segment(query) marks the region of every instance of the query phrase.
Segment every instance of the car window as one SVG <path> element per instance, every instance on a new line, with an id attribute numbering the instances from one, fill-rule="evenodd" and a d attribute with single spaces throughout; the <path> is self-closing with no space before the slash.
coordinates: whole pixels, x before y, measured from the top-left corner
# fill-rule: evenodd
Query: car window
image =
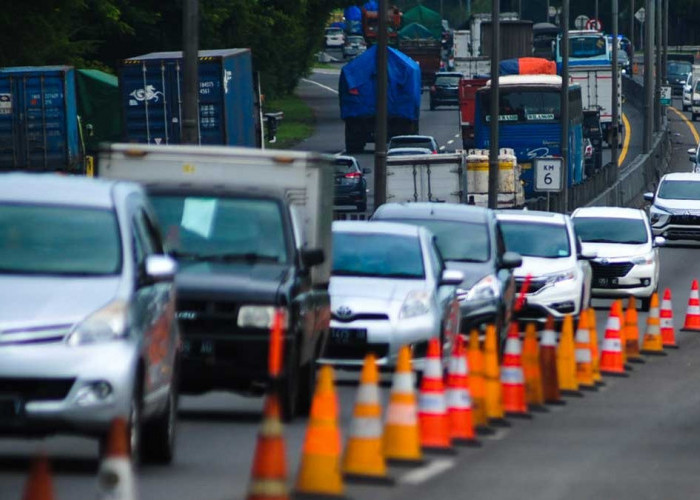
<path id="1" fill-rule="evenodd" d="M 439 73 L 436 77 L 435 82 L 436 85 L 448 85 L 455 86 L 459 84 L 460 79 L 460 75 L 439 75 Z"/>
<path id="2" fill-rule="evenodd" d="M 657 197 L 661 199 L 690 200 L 700 200 L 700 182 L 690 182 L 686 180 L 665 180 L 660 184 Z"/>
<path id="3" fill-rule="evenodd" d="M 122 254 L 121 239 L 116 215 L 112 210 L 83 207 L 71 207 L 50 205 L 0 204 L 0 274 L 65 275 L 91 276 L 96 275 L 110 275 L 120 273 L 122 265 Z"/>
<path id="4" fill-rule="evenodd" d="M 504 220 L 500 222 L 507 249 L 518 253 L 523 256 L 527 256 L 547 258 L 561 258 L 571 256 L 571 251 L 568 232 L 564 225 L 519 221 L 508 221 Z"/>
<path id="5" fill-rule="evenodd" d="M 399 147 L 422 147 L 427 148 L 433 150 L 434 148 L 432 140 L 428 139 L 414 138 L 397 138 L 395 137 L 390 140 L 389 149 Z"/>
<path id="6" fill-rule="evenodd" d="M 600 243 L 637 244 L 642 244 L 648 242 L 648 235 L 646 226 L 644 221 L 640 219 L 617 218 L 607 217 L 603 218 L 599 217 L 574 217 L 573 221 L 576 232 L 583 242 Z"/>
<path id="7" fill-rule="evenodd" d="M 336 160 L 335 165 L 335 175 L 343 175 L 351 173 L 355 173 L 358 171 L 352 161 L 342 160 Z"/>
<path id="8" fill-rule="evenodd" d="M 336 276 L 362 276 L 384 278 L 424 279 L 425 275 L 422 253 L 418 236 L 412 236 L 366 233 L 340 232 L 333 232 L 333 259 L 332 274 Z"/>
<path id="9" fill-rule="evenodd" d="M 437 277 L 439 278 L 444 268 L 444 264 L 442 256 L 438 246 L 437 245 L 437 238 L 434 237 L 431 242 L 430 247 L 430 259 Z"/>

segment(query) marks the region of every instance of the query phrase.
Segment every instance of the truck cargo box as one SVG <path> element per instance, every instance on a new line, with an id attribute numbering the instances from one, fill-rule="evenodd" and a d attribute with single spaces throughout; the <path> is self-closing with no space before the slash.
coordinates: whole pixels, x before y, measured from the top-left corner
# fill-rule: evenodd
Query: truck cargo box
<path id="1" fill-rule="evenodd" d="M 183 60 L 181 51 L 152 53 L 124 60 L 119 72 L 119 79 L 124 115 L 125 141 L 152 144 L 177 144 L 181 142 L 182 127 Z M 199 144 L 256 147 L 256 118 L 251 53 L 249 49 L 199 50 Z"/>
<path id="2" fill-rule="evenodd" d="M 501 40 L 500 51 L 500 59 L 507 59 L 532 56 L 533 50 L 533 25 L 532 21 L 520 20 L 501 20 L 500 25 L 500 36 Z M 491 56 L 491 39 L 492 33 L 491 20 L 482 22 L 481 28 L 482 35 L 481 40 L 481 55 L 486 56 Z"/>
<path id="3" fill-rule="evenodd" d="M 44 66 L 40 67 L 13 67 L 0 69 L 0 170 L 61 171 L 80 173 L 84 167 L 83 152 L 80 144 L 75 85 L 75 70 L 68 66 Z"/>
<path id="4" fill-rule="evenodd" d="M 467 186 L 466 181 L 465 156 L 463 153 L 424 155 L 387 156 L 387 202 L 419 202 L 423 201 L 436 202 L 466 203 Z"/>

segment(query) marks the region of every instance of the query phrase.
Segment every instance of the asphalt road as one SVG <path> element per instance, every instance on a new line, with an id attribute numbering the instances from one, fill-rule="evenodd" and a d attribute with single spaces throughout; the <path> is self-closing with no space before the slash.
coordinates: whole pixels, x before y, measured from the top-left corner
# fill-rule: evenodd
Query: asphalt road
<path id="1" fill-rule="evenodd" d="M 626 379 L 607 378 L 604 390 L 567 400 L 567 405 L 536 416 L 532 421 L 512 420 L 512 426 L 484 439 L 482 449 L 462 449 L 453 457 L 435 457 L 422 469 L 390 469 L 398 484 L 390 488 L 349 485 L 347 495 L 355 499 L 398 499 L 431 497 L 436 500 L 463 498 L 498 500 L 530 498 L 547 499 L 571 499 L 612 498 L 620 500 L 693 498 L 700 493 L 697 479 L 700 409 L 700 334 L 678 333 L 680 349 L 663 358 L 654 358 L 640 366 Z M 137 475 L 141 500 L 239 500 L 245 496 L 263 401 L 218 392 L 204 396 L 182 398 L 179 415 L 178 454 L 171 467 L 144 466 Z M 88 500 L 96 497 L 97 444 L 89 439 L 60 437 L 41 440 L 0 439 L 0 500 L 19 500 L 30 460 L 41 450 L 49 455 L 54 472 L 55 497 L 60 500 Z M 670 287 L 674 295 L 674 314 L 676 326 L 682 325 L 691 279 L 700 275 L 700 263 L 695 245 L 662 248 L 661 287 Z M 333 152 L 334 146 L 342 146 L 341 125 L 330 108 L 319 112 L 319 133 L 305 145 L 320 144 L 320 150 Z M 687 125 L 674 113 L 668 112 L 674 133 L 674 169 L 688 170 L 687 148 L 696 144 Z M 444 145 L 456 131 L 456 109 L 424 113 L 426 132 L 431 129 Z M 302 418 L 285 428 L 290 484 L 296 475 L 306 423 Z M 354 373 L 340 372 L 338 389 L 343 429 L 347 433 L 356 390 Z M 595 301 L 599 331 L 605 323 L 609 301 Z M 635 122 L 632 129 L 641 130 L 641 122 Z M 640 313 L 640 324 L 644 324 L 647 315 Z M 386 403 L 387 389 L 381 391 Z M 307 83 L 300 90 L 306 95 Z"/>

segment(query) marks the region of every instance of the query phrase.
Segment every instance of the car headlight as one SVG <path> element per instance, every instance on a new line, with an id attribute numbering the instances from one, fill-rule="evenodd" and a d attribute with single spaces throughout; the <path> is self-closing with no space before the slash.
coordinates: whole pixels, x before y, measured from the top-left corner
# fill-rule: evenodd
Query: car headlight
<path id="1" fill-rule="evenodd" d="M 99 343 L 111 341 L 126 337 L 126 331 L 128 312 L 128 306 L 126 302 L 122 300 L 115 300 L 93 313 L 84 320 L 76 325 L 69 334 L 65 340 L 68 345 L 75 346 Z"/>
<path id="2" fill-rule="evenodd" d="M 636 265 L 640 265 L 653 264 L 655 260 L 654 259 L 654 253 L 650 253 L 648 254 L 636 257 L 631 259 L 631 262 Z"/>
<path id="3" fill-rule="evenodd" d="M 426 314 L 430 312 L 431 295 L 430 292 L 422 290 L 412 290 L 407 296 L 402 305 L 399 316 L 400 319 L 406 319 Z"/>
<path id="4" fill-rule="evenodd" d="M 667 212 L 659 207 L 652 205 L 650 209 L 650 220 L 651 224 L 659 224 L 663 225 L 667 222 L 671 214 Z"/>
<path id="5" fill-rule="evenodd" d="M 575 279 L 575 275 L 574 271 L 568 271 L 566 272 L 558 273 L 549 275 L 546 277 L 548 285 L 552 285 L 564 281 L 573 280 Z"/>
<path id="6" fill-rule="evenodd" d="M 497 297 L 500 293 L 500 288 L 499 283 L 495 276 L 489 275 L 480 280 L 469 289 L 467 290 L 459 288 L 457 290 L 457 297 L 460 302 L 491 299 Z"/>
<path id="7" fill-rule="evenodd" d="M 239 328 L 253 328 L 268 329 L 272 328 L 275 315 L 278 310 L 275 306 L 253 305 L 247 305 L 240 307 L 237 318 L 237 324 Z M 286 321 L 286 314 L 283 314 L 283 328 L 287 328 Z"/>

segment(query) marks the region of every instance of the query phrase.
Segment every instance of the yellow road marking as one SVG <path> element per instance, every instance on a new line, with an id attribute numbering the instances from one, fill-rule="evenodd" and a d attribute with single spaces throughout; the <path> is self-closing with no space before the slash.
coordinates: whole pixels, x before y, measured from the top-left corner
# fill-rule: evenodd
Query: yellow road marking
<path id="1" fill-rule="evenodd" d="M 625 131 L 622 148 L 620 154 L 618 158 L 618 167 L 621 166 L 628 152 L 631 136 L 631 127 L 628 119 L 625 113 L 622 113 L 622 119 Z"/>
<path id="2" fill-rule="evenodd" d="M 686 124 L 689 128 L 691 132 L 694 137 L 696 144 L 700 142 L 700 135 L 696 129 L 692 121 L 689 120 L 683 113 L 672 106 L 669 106 L 669 109 L 676 113 Z"/>

